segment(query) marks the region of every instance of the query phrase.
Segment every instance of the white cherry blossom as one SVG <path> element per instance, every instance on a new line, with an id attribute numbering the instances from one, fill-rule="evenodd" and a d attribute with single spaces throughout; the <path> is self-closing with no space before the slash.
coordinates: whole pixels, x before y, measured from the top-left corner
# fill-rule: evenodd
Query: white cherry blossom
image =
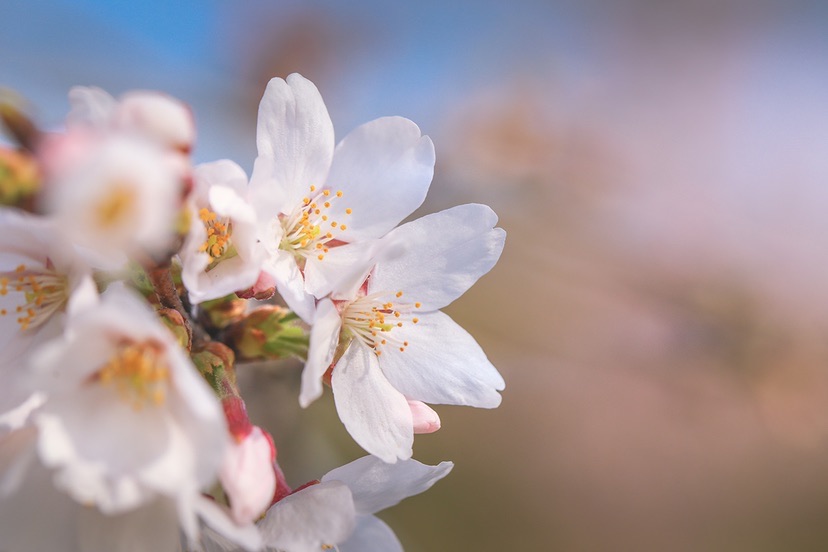
<path id="1" fill-rule="evenodd" d="M 368 268 L 370 275 L 359 289 L 348 287 L 319 302 L 311 333 L 308 360 L 303 372 L 300 402 L 305 407 L 322 393 L 321 378 L 332 363 L 331 384 L 338 414 L 352 437 L 367 451 L 389 462 L 411 457 L 414 430 L 432 431 L 439 427 L 439 420 L 423 403 L 462 405 L 491 408 L 499 406 L 504 381 L 474 339 L 440 310 L 461 295 L 495 264 L 503 248 L 505 232 L 495 226 L 497 217 L 487 206 L 470 204 L 426 216 L 392 230 L 382 241 L 392 245 L 404 244 L 404 252 L 383 258 Z"/>
<path id="2" fill-rule="evenodd" d="M 188 235 L 179 253 L 182 261 L 182 279 L 189 292 L 190 301 L 195 304 L 227 295 L 235 291 L 250 288 L 258 279 L 263 258 L 263 252 L 256 239 L 256 214 L 246 200 L 247 177 L 242 168 L 227 159 L 197 166 L 194 171 L 194 188 L 187 203 L 191 214 L 191 223 Z"/>
<path id="3" fill-rule="evenodd" d="M 32 416 L 38 431 L 38 456 L 45 467 L 54 471 L 54 485 L 77 502 L 96 506 L 105 515 L 119 515 L 159 500 L 169 500 L 175 505 L 181 525 L 190 538 L 195 536 L 197 505 L 202 490 L 216 479 L 227 442 L 226 421 L 217 399 L 167 329 L 158 320 L 153 311 L 131 292 L 119 286 L 110 286 L 99 305 L 70 318 L 64 336 L 42 347 L 32 358 L 32 368 L 48 399 Z"/>
<path id="4" fill-rule="evenodd" d="M 175 550 L 180 540 L 180 532 L 176 502 L 168 498 L 159 497 L 133 510 L 107 515 L 93 505 L 76 502 L 68 495 L 60 491 L 53 483 L 54 474 L 39 461 L 36 454 L 38 433 L 34 426 L 28 425 L 0 435 L 0 548 L 5 552 L 40 552 L 44 550 L 58 550 L 72 552 L 98 552 L 104 550 Z"/>
<path id="5" fill-rule="evenodd" d="M 430 466 L 411 460 L 388 464 L 373 456 L 366 456 L 328 472 L 319 483 L 308 485 L 276 503 L 271 507 L 259 525 L 266 551 L 291 552 L 317 552 L 321 550 L 337 550 L 341 552 L 402 552 L 402 547 L 393 531 L 373 514 L 397 504 L 402 500 L 425 491 L 451 471 L 454 463 L 442 462 L 436 466 Z M 205 549 L 211 552 L 226 552 L 240 550 L 232 541 L 208 532 L 205 539 Z"/>
<path id="6" fill-rule="evenodd" d="M 259 215 L 259 237 L 269 254 L 265 267 L 276 279 L 278 291 L 292 309 L 309 323 L 313 316 L 314 300 L 329 293 L 342 277 L 350 274 L 350 267 L 364 259 L 367 253 L 362 245 L 382 236 L 418 207 L 424 199 L 433 175 L 434 146 L 412 121 L 399 117 L 385 117 L 367 123 L 350 132 L 334 149 L 334 131 L 328 112 L 316 87 L 298 73 L 285 79 L 273 78 L 268 85 L 259 107 L 257 134 L 258 153 L 251 182 L 251 197 Z"/>

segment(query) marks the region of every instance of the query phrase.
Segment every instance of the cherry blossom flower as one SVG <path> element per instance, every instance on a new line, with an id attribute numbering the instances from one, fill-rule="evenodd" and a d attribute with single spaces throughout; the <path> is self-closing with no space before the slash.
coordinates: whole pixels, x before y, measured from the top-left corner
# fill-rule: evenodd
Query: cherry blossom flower
<path id="1" fill-rule="evenodd" d="M 266 550 L 285 552 L 317 552 L 321 550 L 337 550 L 341 552 L 402 552 L 402 547 L 392 530 L 373 514 L 397 504 L 402 500 L 425 491 L 451 471 L 454 463 L 442 462 L 436 466 L 428 466 L 414 460 L 388 464 L 373 456 L 367 456 L 328 472 L 320 481 L 308 485 L 274 504 L 259 524 Z M 207 532 L 205 548 L 211 552 L 226 552 L 239 550 L 232 541 Z"/>
<path id="2" fill-rule="evenodd" d="M 111 268 L 125 261 L 127 255 L 139 258 L 166 252 L 171 245 L 183 190 L 182 174 L 180 168 L 169 163 L 164 150 L 152 142 L 133 135 L 88 133 L 81 131 L 51 138 L 40 152 L 43 162 L 49 169 L 41 207 L 52 216 L 68 240 L 95 253 L 95 263 Z"/>
<path id="3" fill-rule="evenodd" d="M 470 203 L 424 217 L 396 228 L 381 241 L 391 244 L 406 244 L 404 252 L 379 260 L 359 289 L 348 288 L 320 301 L 311 332 L 308 359 L 302 377 L 300 403 L 306 407 L 322 393 L 321 377 L 332 364 L 331 384 L 338 413 L 349 433 L 365 450 L 387 462 L 411 457 L 414 430 L 432 431 L 439 427 L 439 418 L 422 403 L 462 405 L 491 408 L 499 406 L 504 382 L 474 339 L 440 310 L 461 295 L 495 264 L 503 248 L 505 232 L 495 226 L 498 217 L 487 207 Z"/>
<path id="4" fill-rule="evenodd" d="M 147 305 L 123 287 L 110 286 L 99 305 L 70 318 L 64 336 L 43 346 L 32 358 L 32 369 L 48 399 L 32 416 L 38 430 L 37 451 L 43 466 L 54 471 L 54 485 L 78 503 L 95 505 L 105 515 L 120 515 L 162 499 L 174 503 L 182 527 L 191 539 L 195 536 L 200 491 L 215 480 L 227 445 L 226 423 L 217 399 L 171 335 Z"/>
<path id="5" fill-rule="evenodd" d="M 328 112 L 316 87 L 299 74 L 292 74 L 285 80 L 273 78 L 268 85 L 259 107 L 257 134 L 258 153 L 251 182 L 251 197 L 259 215 L 260 239 L 270 256 L 263 267 L 274 276 L 279 293 L 293 310 L 309 323 L 312 318 L 315 298 L 321 297 L 333 290 L 341 276 L 349 274 L 349 267 L 366 255 L 364 248 L 356 245 L 381 237 L 417 208 L 424 199 L 433 175 L 434 149 L 432 142 L 412 121 L 399 117 L 380 118 L 360 126 L 349 134 L 334 149 L 334 131 Z"/>
<path id="6" fill-rule="evenodd" d="M 34 425 L 26 425 L 0 435 L 0 548 L 6 552 L 39 552 L 43 550 L 59 550 L 71 552 L 95 552 L 103 550 L 177 550 L 181 541 L 181 530 L 179 526 L 181 507 L 171 498 L 159 496 L 136 508 L 117 513 L 105 513 L 94 505 L 75 501 L 55 486 L 53 472 L 37 459 L 38 430 Z M 254 526 L 240 528 L 235 526 L 207 498 L 195 497 L 194 509 L 200 517 L 210 520 L 211 524 L 246 550 L 259 550 L 262 539 Z"/>
<path id="7" fill-rule="evenodd" d="M 179 253 L 182 261 L 182 279 L 189 292 L 190 301 L 194 304 L 224 296 L 253 286 L 259 277 L 263 254 L 256 237 L 256 215 L 251 206 L 243 199 L 246 194 L 247 176 L 239 166 L 228 159 L 196 166 L 193 176 L 195 185 L 189 199 L 189 205 L 192 220 L 187 238 Z"/>
<path id="8" fill-rule="evenodd" d="M 0 250 L 0 376 L 4 383 L 0 392 L 0 414 L 19 404 L 34 391 L 24 382 L 26 358 L 38 346 L 62 333 L 67 311 L 74 312 L 97 302 L 97 291 L 89 269 L 79 258 L 73 246 L 62 238 L 59 229 L 52 221 L 4 209 L 0 214 L 0 232 L 4 237 Z"/>

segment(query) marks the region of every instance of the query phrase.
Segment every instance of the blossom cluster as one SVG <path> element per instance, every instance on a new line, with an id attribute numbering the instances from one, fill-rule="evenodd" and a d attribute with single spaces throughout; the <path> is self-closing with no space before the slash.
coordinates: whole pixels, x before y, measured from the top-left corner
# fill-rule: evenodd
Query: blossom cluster
<path id="1" fill-rule="evenodd" d="M 297 74 L 269 82 L 258 109 L 257 152 L 251 176 L 229 159 L 192 166 L 195 124 L 186 104 L 157 92 L 133 91 L 116 98 L 97 88 L 74 87 L 64 130 L 41 133 L 9 105 L 0 106 L 0 114 L 21 147 L 0 150 L 0 379 L 0 550 L 7 552 L 51 550 L 165 550 L 394 551 L 402 548 L 390 528 L 373 514 L 429 487 L 451 471 L 451 461 L 430 467 L 412 459 L 414 434 L 438 431 L 441 421 L 429 403 L 497 408 L 505 382 L 473 338 L 441 311 L 495 265 L 506 238 L 490 208 L 476 204 L 463 205 L 401 224 L 424 200 L 434 173 L 435 152 L 431 140 L 409 119 L 386 116 L 357 127 L 335 146 L 333 125 L 316 86 Z M 235 376 L 247 361 L 288 357 L 305 360 L 298 402 L 304 407 L 319 399 L 328 385 L 345 430 L 369 454 L 292 490 L 279 466 L 274 438 L 249 418 Z"/>

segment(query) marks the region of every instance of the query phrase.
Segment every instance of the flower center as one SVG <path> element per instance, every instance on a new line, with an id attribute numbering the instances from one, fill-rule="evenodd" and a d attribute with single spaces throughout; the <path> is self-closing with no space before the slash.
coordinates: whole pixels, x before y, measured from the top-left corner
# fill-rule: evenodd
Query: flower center
<path id="1" fill-rule="evenodd" d="M 103 228 L 111 228 L 120 224 L 121 220 L 128 216 L 133 209 L 133 206 L 137 200 L 137 194 L 133 187 L 122 184 L 116 184 L 109 189 L 104 197 L 97 202 L 94 209 L 94 217 L 99 226 Z"/>
<path id="2" fill-rule="evenodd" d="M 125 342 L 103 367 L 97 372 L 97 380 L 103 384 L 114 386 L 120 397 L 131 404 L 137 410 L 148 404 L 157 406 L 164 403 L 166 396 L 166 388 L 170 378 L 169 368 L 165 361 L 161 344 L 153 341 L 143 342 Z"/>
<path id="3" fill-rule="evenodd" d="M 47 261 L 47 267 L 29 268 L 24 264 L 18 265 L 14 271 L 0 272 L 0 296 L 6 296 L 11 292 L 19 294 L 18 303 L 13 312 L 18 316 L 16 320 L 22 330 L 34 329 L 44 324 L 53 314 L 64 306 L 68 298 L 68 285 L 66 276 L 55 271 L 48 267 L 51 263 Z M 0 316 L 6 316 L 12 314 L 7 308 L 0 308 Z"/>
<path id="4" fill-rule="evenodd" d="M 342 191 L 332 192 L 328 188 L 317 193 L 315 186 L 310 186 L 310 196 L 303 198 L 302 203 L 298 206 L 288 215 L 279 217 L 283 230 L 283 236 L 279 247 L 294 254 L 297 260 L 302 263 L 309 257 L 316 256 L 319 261 L 323 260 L 330 247 L 342 244 L 335 238 L 337 232 L 346 230 L 347 226 L 331 219 L 330 210 L 333 203 L 344 195 Z M 350 216 L 352 209 L 346 208 L 345 213 Z"/>
<path id="5" fill-rule="evenodd" d="M 359 340 L 374 351 L 376 355 L 380 356 L 386 347 L 392 347 L 403 353 L 410 343 L 400 339 L 392 333 L 410 323 L 417 324 L 419 319 L 411 315 L 414 310 L 420 308 L 421 303 L 417 302 L 413 303 L 382 301 L 389 296 L 389 292 L 379 292 L 361 297 L 345 305 L 342 311 L 342 331 L 354 338 Z M 398 291 L 395 295 L 397 299 L 403 297 L 403 291 Z"/>
<path id="6" fill-rule="evenodd" d="M 217 262 L 223 258 L 233 257 L 236 253 L 230 240 L 232 233 L 232 228 L 228 219 L 219 220 L 216 213 L 206 208 L 202 208 L 199 212 L 199 217 L 203 224 L 207 233 L 207 239 L 199 246 L 199 251 L 207 254 L 210 258 L 210 265 L 208 269 L 213 268 Z"/>

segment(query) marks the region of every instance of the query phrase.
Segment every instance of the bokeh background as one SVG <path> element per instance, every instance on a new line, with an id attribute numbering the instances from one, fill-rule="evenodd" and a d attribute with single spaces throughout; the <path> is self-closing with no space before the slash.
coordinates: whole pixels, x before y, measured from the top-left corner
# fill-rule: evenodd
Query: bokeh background
<path id="1" fill-rule="evenodd" d="M 115 94 L 134 88 L 161 89 L 192 104 L 200 133 L 194 156 L 197 162 L 229 157 L 249 169 L 254 158 L 256 108 L 268 78 L 299 71 L 319 85 L 340 137 L 367 119 L 388 115 L 408 116 L 435 140 L 438 159 L 435 179 L 422 214 L 469 201 L 491 204 L 509 235 L 501 263 L 447 311 L 477 338 L 508 381 L 502 406 L 493 412 L 438 406 L 444 429 L 416 439 L 414 456 L 427 463 L 453 459 L 456 470 L 431 490 L 383 514 L 409 551 L 599 550 L 828 550 L 828 57 L 828 6 L 824 2 L 693 0 L 567 0 L 382 2 L 375 0 L 220 1 L 0 0 L 0 83 L 24 95 L 41 125 L 58 128 L 68 107 L 65 93 L 72 84 L 97 85 Z M 254 418 L 272 427 L 289 480 L 295 486 L 361 454 L 337 420 L 329 394 L 305 411 L 296 406 L 299 366 L 288 362 L 275 367 L 250 367 L 243 377 Z"/>

